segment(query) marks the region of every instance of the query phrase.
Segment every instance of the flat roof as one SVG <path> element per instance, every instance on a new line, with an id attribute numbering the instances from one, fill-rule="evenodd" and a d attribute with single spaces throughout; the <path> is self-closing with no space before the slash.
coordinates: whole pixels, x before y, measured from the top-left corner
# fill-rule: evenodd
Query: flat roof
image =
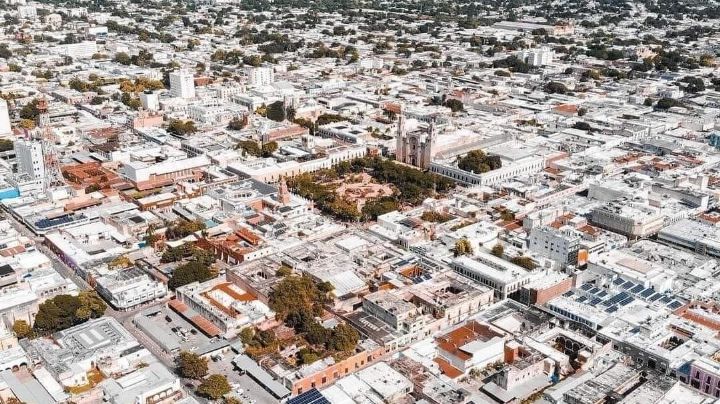
<path id="1" fill-rule="evenodd" d="M 252 359 L 246 355 L 240 354 L 235 357 L 232 362 L 235 366 L 244 371 L 255 380 L 262 385 L 277 398 L 283 398 L 290 395 L 291 391 L 282 384 L 274 379 L 270 374 L 263 369 Z"/>

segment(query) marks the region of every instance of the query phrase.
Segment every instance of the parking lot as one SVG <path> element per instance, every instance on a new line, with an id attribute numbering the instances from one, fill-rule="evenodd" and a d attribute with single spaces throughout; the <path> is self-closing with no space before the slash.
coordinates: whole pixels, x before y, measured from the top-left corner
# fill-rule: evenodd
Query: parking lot
<path id="1" fill-rule="evenodd" d="M 193 325 L 171 310 L 166 307 L 156 307 L 141 313 L 147 320 L 152 323 L 153 327 L 165 331 L 180 347 L 181 351 L 200 351 L 215 340 L 210 338 L 205 335 Z"/>
<path id="2" fill-rule="evenodd" d="M 229 352 L 220 358 L 217 357 L 209 362 L 209 372 L 223 374 L 227 376 L 228 380 L 233 387 L 233 394 L 244 403 L 254 404 L 278 403 L 279 401 L 251 378 L 247 375 L 240 375 L 239 371 L 235 369 L 232 360 L 236 354 Z"/>

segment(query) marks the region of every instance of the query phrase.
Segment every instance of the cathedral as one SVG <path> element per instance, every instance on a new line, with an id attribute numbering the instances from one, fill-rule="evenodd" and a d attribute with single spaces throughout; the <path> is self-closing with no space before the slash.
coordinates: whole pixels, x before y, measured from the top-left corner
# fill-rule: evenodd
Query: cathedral
<path id="1" fill-rule="evenodd" d="M 404 113 L 404 109 L 401 105 L 398 117 L 398 127 L 396 139 L 396 160 L 411 165 L 419 167 L 423 169 L 428 169 L 432 161 L 433 153 L 433 148 L 436 138 L 436 132 L 435 123 L 431 122 L 426 129 L 421 126 L 417 126 L 409 130 L 406 126 L 407 122 Z"/>

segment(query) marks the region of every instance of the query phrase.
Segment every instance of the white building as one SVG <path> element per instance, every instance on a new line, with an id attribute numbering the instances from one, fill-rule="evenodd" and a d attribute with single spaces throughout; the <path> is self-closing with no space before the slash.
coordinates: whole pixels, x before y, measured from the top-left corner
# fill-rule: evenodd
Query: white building
<path id="1" fill-rule="evenodd" d="M 146 91 L 140 94 L 140 98 L 142 105 L 145 110 L 152 111 L 158 111 L 160 108 L 159 97 L 157 92 L 151 91 Z"/>
<path id="2" fill-rule="evenodd" d="M 187 99 L 195 98 L 195 87 L 193 73 L 187 69 L 183 69 L 169 74 L 170 90 L 172 96 Z"/>
<path id="3" fill-rule="evenodd" d="M 503 166 L 497 169 L 478 174 L 460 169 L 454 163 L 444 162 L 433 162 L 430 167 L 431 172 L 447 177 L 467 185 L 473 185 L 488 186 L 495 185 L 519 176 L 532 175 L 542 170 L 545 166 L 546 160 L 544 156 L 529 156 L 516 161 L 507 161 L 503 160 Z"/>
<path id="4" fill-rule="evenodd" d="M 454 271 L 481 284 L 485 285 L 495 290 L 496 295 L 501 298 L 505 298 L 509 295 L 519 290 L 525 285 L 529 283 L 533 278 L 532 273 L 519 266 L 493 255 L 482 252 L 479 252 L 477 256 L 473 257 L 461 256 L 452 261 L 450 265 Z"/>
<path id="5" fill-rule="evenodd" d="M 522 50 L 517 57 L 532 66 L 543 66 L 551 64 L 553 60 L 554 55 L 554 51 L 547 47 L 541 47 L 541 48 Z"/>
<path id="6" fill-rule="evenodd" d="M 577 263 L 577 256 L 579 249 L 581 238 L 577 231 L 569 227 L 562 229 L 557 229 L 549 226 L 535 227 L 531 230 L 529 238 L 529 249 L 553 260 L 562 266 Z"/>
<path id="7" fill-rule="evenodd" d="M 114 307 L 121 310 L 133 308 L 143 303 L 152 301 L 167 295 L 167 287 L 164 283 L 154 280 L 140 269 L 134 268 L 132 269 L 118 270 L 108 275 L 103 276 L 97 279 L 97 290 Z"/>
<path id="8" fill-rule="evenodd" d="M 33 20 L 37 18 L 37 11 L 35 6 L 31 5 L 21 5 L 23 6 L 18 6 L 17 10 L 18 12 L 18 18 L 23 19 L 29 20 Z"/>
<path id="9" fill-rule="evenodd" d="M 137 370 L 131 373 L 115 379 L 111 378 L 102 383 L 103 397 L 103 401 L 114 404 L 137 403 L 149 403 L 176 402 L 184 396 L 181 384 L 179 378 L 173 374 L 159 362 L 154 362 L 145 367 Z"/>
<path id="10" fill-rule="evenodd" d="M 84 41 L 79 43 L 67 44 L 59 45 L 53 48 L 54 53 L 73 58 L 74 59 L 84 59 L 91 58 L 94 54 L 98 53 L 98 47 L 96 41 Z"/>
<path id="11" fill-rule="evenodd" d="M 274 72 L 272 67 L 249 67 L 245 69 L 246 76 L 247 74 L 249 84 L 253 86 L 266 86 L 272 84 L 274 81 Z"/>
<path id="12" fill-rule="evenodd" d="M 7 101 L 3 99 L 4 100 L 0 100 L 0 135 L 12 134 L 10 119 L 8 109 Z"/>
<path id="13" fill-rule="evenodd" d="M 14 147 L 17 161 L 17 168 L 18 174 L 29 176 L 32 179 L 43 179 L 45 176 L 45 168 L 42 143 L 37 141 L 31 141 L 20 139 L 14 143 Z"/>
<path id="14" fill-rule="evenodd" d="M 591 217 L 591 221 L 598 226 L 626 236 L 631 239 L 641 238 L 650 236 L 658 232 L 664 225 L 665 217 L 659 209 L 651 206 L 620 200 L 621 201 L 612 202 L 605 204 L 592 210 Z"/>

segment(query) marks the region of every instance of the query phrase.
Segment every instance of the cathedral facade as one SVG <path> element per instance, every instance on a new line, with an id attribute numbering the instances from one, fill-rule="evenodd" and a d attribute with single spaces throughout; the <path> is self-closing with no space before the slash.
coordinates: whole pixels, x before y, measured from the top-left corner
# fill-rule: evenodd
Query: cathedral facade
<path id="1" fill-rule="evenodd" d="M 411 165 L 426 169 L 430 167 L 433 155 L 433 148 L 436 138 L 435 122 L 431 122 L 427 128 L 417 128 L 413 130 L 408 130 L 403 108 L 401 107 L 398 116 L 398 123 L 396 141 L 396 160 Z"/>

